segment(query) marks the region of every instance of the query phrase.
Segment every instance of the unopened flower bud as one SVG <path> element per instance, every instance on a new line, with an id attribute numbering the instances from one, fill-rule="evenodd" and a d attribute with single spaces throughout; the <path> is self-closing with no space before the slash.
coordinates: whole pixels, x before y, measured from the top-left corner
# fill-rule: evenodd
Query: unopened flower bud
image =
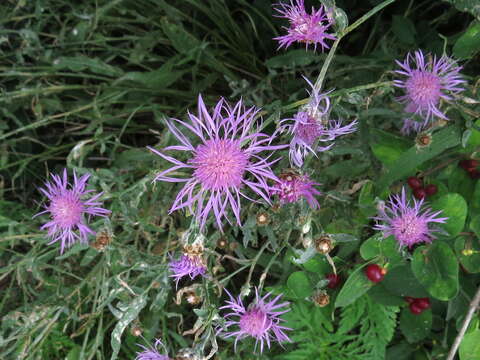
<path id="1" fill-rule="evenodd" d="M 432 138 L 431 134 L 425 133 L 420 133 L 416 138 L 416 143 L 418 147 L 426 147 L 430 145 L 432 140 Z"/>
<path id="2" fill-rule="evenodd" d="M 309 236 L 304 236 L 302 239 L 302 244 L 305 249 L 306 249 L 310 248 L 313 244 L 313 241 L 311 237 Z"/>
<path id="3" fill-rule="evenodd" d="M 137 326 L 135 326 L 131 328 L 131 334 L 136 337 L 140 336 L 141 334 L 142 336 L 142 332 L 143 332 L 141 328 Z"/>

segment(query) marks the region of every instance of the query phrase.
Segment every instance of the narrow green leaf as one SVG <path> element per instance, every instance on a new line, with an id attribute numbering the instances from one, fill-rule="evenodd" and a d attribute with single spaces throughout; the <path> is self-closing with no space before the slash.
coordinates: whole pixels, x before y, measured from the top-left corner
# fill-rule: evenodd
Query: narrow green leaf
<path id="1" fill-rule="evenodd" d="M 406 177 L 415 172 L 416 168 L 425 162 L 433 158 L 449 148 L 459 145 L 461 142 L 461 134 L 459 129 L 454 126 L 450 126 L 439 131 L 433 135 L 431 144 L 427 147 L 419 149 L 415 146 L 414 146 L 407 151 L 391 165 L 387 167 L 386 173 L 378 180 L 378 190 L 381 191 L 392 184 L 393 182 Z"/>
<path id="2" fill-rule="evenodd" d="M 344 307 L 349 305 L 353 303 L 361 296 L 367 292 L 375 284 L 367 279 L 366 275 L 364 274 L 363 267 L 369 264 L 362 264 L 353 271 L 348 278 L 337 296 L 335 303 L 335 307 Z"/>

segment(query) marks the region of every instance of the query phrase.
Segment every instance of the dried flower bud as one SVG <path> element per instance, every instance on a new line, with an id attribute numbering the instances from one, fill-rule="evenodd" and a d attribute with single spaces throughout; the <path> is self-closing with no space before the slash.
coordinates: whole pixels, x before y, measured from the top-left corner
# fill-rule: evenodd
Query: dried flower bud
<path id="1" fill-rule="evenodd" d="M 330 301 L 329 295 L 324 291 L 317 291 L 312 297 L 312 299 L 316 305 L 320 307 L 324 307 L 328 305 Z"/>
<path id="2" fill-rule="evenodd" d="M 203 299 L 199 296 L 193 291 L 189 292 L 186 292 L 185 294 L 185 298 L 188 304 L 189 303 L 191 305 L 198 305 L 202 300 Z"/>
<path id="3" fill-rule="evenodd" d="M 432 138 L 431 134 L 425 133 L 420 133 L 416 138 L 416 143 L 418 147 L 425 147 L 430 145 L 432 140 Z"/>
<path id="4" fill-rule="evenodd" d="M 96 240 L 90 244 L 90 245 L 98 251 L 104 251 L 107 245 L 111 243 L 112 238 L 110 234 L 106 231 L 102 231 L 98 233 L 97 232 Z"/>
<path id="5" fill-rule="evenodd" d="M 321 254 L 327 254 L 332 250 L 334 246 L 332 241 L 330 237 L 328 235 L 324 235 L 319 238 L 315 240 L 315 247 L 317 251 Z"/>
<path id="6" fill-rule="evenodd" d="M 270 219 L 268 215 L 268 213 L 264 212 L 259 212 L 256 217 L 256 221 L 258 226 L 266 225 L 270 223 Z"/>
<path id="7" fill-rule="evenodd" d="M 228 246 L 228 242 L 226 238 L 222 237 L 217 241 L 216 247 L 220 249 L 224 249 Z"/>
<path id="8" fill-rule="evenodd" d="M 157 289 L 160 288 L 161 284 L 157 281 L 153 281 L 152 286 L 153 289 Z"/>
<path id="9" fill-rule="evenodd" d="M 140 327 L 136 326 L 135 326 L 131 328 L 131 334 L 136 337 L 141 336 L 143 331 L 142 330 Z"/>

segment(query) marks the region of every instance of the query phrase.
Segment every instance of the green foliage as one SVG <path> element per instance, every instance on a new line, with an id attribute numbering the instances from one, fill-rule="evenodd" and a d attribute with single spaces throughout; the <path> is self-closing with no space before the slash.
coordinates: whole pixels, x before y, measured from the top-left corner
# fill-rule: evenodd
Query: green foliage
<path id="1" fill-rule="evenodd" d="M 306 302 L 299 302 L 294 305 L 291 312 L 286 316 L 288 320 L 286 325 L 296 329 L 292 339 L 296 346 L 296 349 L 276 358 L 281 359 L 295 360 L 306 359 L 319 359 L 323 360 L 332 359 L 384 359 L 386 346 L 392 338 L 396 324 L 396 314 L 399 308 L 380 305 L 375 303 L 367 296 L 362 296 L 354 303 L 342 309 L 338 324 L 333 324 L 327 312 L 329 308 L 320 308 Z"/>

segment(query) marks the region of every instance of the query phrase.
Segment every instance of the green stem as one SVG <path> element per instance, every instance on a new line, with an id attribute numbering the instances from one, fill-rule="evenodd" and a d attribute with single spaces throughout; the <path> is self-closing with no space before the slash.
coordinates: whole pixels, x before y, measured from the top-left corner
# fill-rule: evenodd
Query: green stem
<path id="1" fill-rule="evenodd" d="M 338 37 L 333 44 L 321 69 L 320 73 L 315 83 L 315 88 L 320 89 L 322 88 L 323 82 L 327 71 L 329 67 L 339 43 L 343 37 L 355 29 L 362 24 L 371 17 L 381 10 L 395 1 L 396 0 L 386 0 L 380 4 L 375 7 L 360 18 L 351 25 L 344 29 L 338 36 Z"/>

